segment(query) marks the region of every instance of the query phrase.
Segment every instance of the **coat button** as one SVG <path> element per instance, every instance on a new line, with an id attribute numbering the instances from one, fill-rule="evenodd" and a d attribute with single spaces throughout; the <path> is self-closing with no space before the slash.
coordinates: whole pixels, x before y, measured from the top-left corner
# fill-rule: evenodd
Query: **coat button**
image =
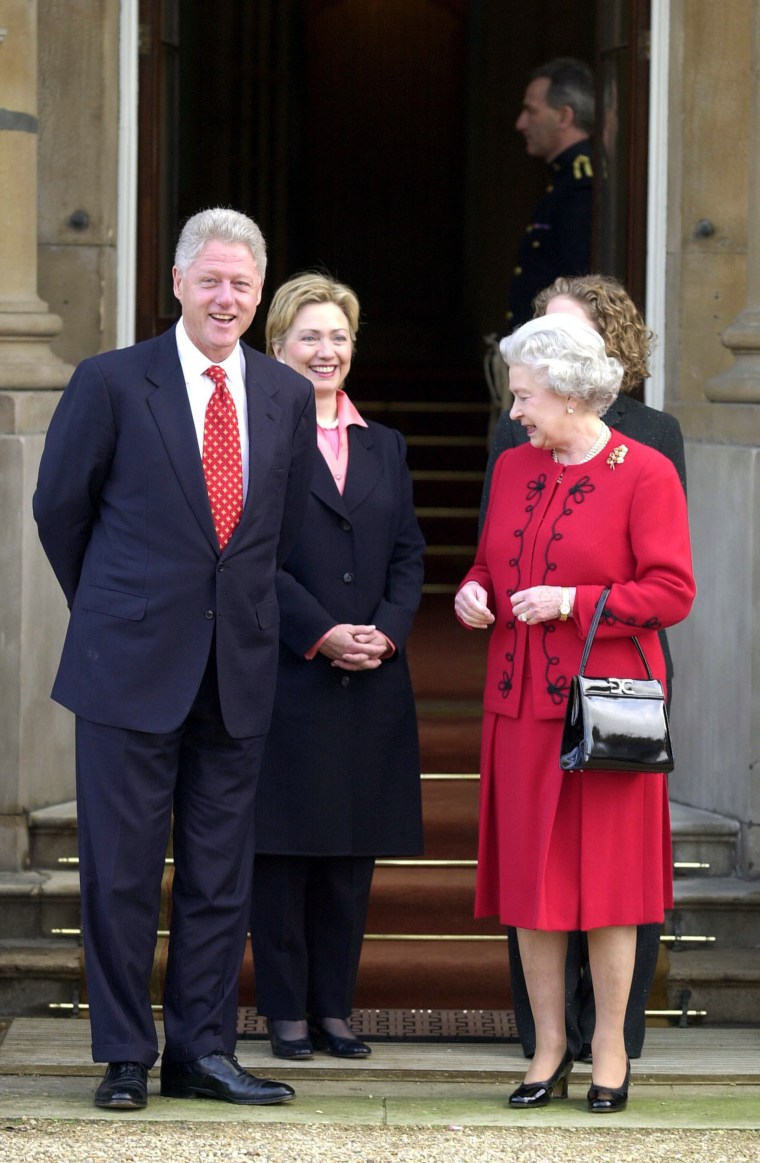
<path id="1" fill-rule="evenodd" d="M 345 675 L 340 678 L 340 685 L 345 688 L 350 684 L 350 676 Z"/>
<path id="2" fill-rule="evenodd" d="M 345 531 L 350 531 L 352 527 L 350 522 L 344 518 L 340 524 L 341 529 Z"/>
<path id="3" fill-rule="evenodd" d="M 205 619 L 210 620 L 214 619 L 215 615 L 212 609 L 205 610 L 203 615 Z"/>
<path id="4" fill-rule="evenodd" d="M 217 567 L 217 572 L 224 572 L 225 568 L 225 564 L 218 564 Z"/>
<path id="5" fill-rule="evenodd" d="M 346 584 L 351 584 L 354 580 L 354 576 L 351 572 L 347 572 L 343 574 L 342 580 Z"/>

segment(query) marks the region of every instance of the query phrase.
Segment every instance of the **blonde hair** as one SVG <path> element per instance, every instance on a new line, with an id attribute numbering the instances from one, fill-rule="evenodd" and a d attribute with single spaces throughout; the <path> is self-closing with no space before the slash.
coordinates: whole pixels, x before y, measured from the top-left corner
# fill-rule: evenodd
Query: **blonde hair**
<path id="1" fill-rule="evenodd" d="M 304 272 L 294 276 L 279 287 L 272 300 L 268 313 L 265 328 L 267 355 L 275 355 L 275 347 L 283 343 L 299 311 L 305 306 L 316 303 L 335 303 L 343 312 L 347 318 L 351 340 L 355 342 L 359 325 L 360 309 L 358 298 L 352 288 L 333 279 L 329 276 L 318 272 Z"/>
<path id="2" fill-rule="evenodd" d="M 583 276 L 559 277 L 548 287 L 539 292 L 533 301 L 534 317 L 545 315 L 548 302 L 559 296 L 569 297 L 578 302 L 603 337 L 607 354 L 619 360 L 624 370 L 621 391 L 628 391 L 649 376 L 648 360 L 654 344 L 654 334 L 646 325 L 636 306 L 622 285 L 614 278 L 597 274 Z"/>

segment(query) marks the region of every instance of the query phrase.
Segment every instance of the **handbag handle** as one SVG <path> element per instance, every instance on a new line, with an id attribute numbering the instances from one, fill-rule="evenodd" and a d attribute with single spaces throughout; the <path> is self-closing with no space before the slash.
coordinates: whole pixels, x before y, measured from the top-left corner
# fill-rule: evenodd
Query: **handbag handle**
<path id="1" fill-rule="evenodd" d="M 587 637 L 584 648 L 579 668 L 579 675 L 583 676 L 595 635 L 608 597 L 611 591 L 609 587 L 603 590 L 598 600 Z M 648 662 L 637 638 L 633 635 L 631 639 L 638 652 L 646 671 L 648 680 L 653 678 Z"/>

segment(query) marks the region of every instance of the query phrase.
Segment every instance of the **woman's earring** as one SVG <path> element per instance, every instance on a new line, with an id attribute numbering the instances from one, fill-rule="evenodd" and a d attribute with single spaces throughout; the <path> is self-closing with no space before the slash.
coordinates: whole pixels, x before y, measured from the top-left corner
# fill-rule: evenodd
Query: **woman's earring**
<path id="1" fill-rule="evenodd" d="M 575 409 L 568 404 L 566 409 L 568 414 L 573 414 L 574 410 Z"/>

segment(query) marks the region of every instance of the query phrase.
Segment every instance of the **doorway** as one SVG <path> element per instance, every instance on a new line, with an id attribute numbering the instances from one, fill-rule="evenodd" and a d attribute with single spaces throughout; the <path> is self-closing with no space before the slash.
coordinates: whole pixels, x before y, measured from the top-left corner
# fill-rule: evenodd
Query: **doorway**
<path id="1" fill-rule="evenodd" d="M 542 166 L 528 159 L 514 125 L 529 70 L 554 55 L 574 55 L 595 63 L 598 0 L 535 0 L 530 4 L 489 0 L 232 0 L 214 10 L 196 0 L 140 0 L 146 50 L 141 57 L 138 339 L 166 328 L 175 316 L 169 277 L 171 247 L 184 218 L 206 205 L 225 204 L 244 210 L 259 222 L 268 241 L 270 262 L 263 302 L 248 339 L 260 347 L 267 302 L 276 286 L 295 271 L 320 265 L 354 286 L 362 302 L 363 323 L 355 378 L 371 382 L 373 396 L 394 393 L 394 378 L 459 380 L 467 394 L 481 390 L 482 335 L 503 330 L 507 283 L 519 237 L 545 181 Z"/>

